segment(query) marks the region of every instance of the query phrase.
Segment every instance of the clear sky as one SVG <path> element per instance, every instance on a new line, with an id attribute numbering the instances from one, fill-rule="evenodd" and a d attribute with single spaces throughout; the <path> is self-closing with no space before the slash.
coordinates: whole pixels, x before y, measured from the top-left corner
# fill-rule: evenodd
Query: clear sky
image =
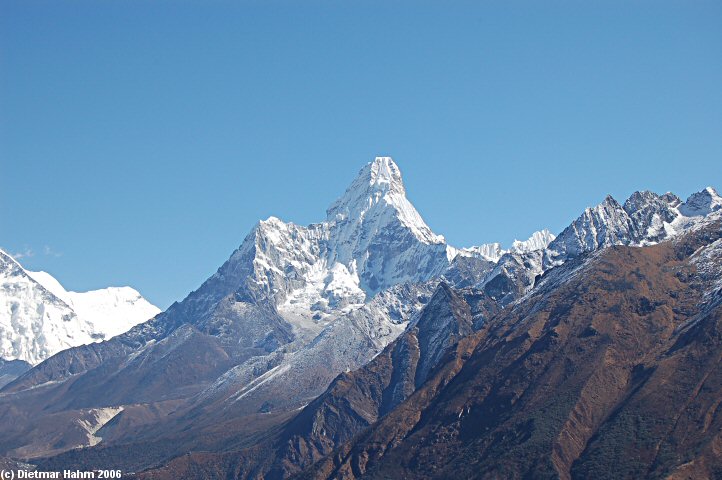
<path id="1" fill-rule="evenodd" d="M 0 244 L 29 268 L 49 271 L 71 290 L 130 284 L 162 308 L 183 297 L 217 269 L 259 219 L 272 215 L 301 224 L 323 220 L 326 207 L 341 194 L 363 165 L 377 155 L 392 155 L 402 170 L 409 197 L 433 230 L 458 247 L 495 241 L 507 244 L 545 226 L 556 232 L 609 192 L 621 201 L 636 189 L 671 190 L 684 197 L 710 184 L 722 189 L 722 1 L 665 1 L 328 1 L 0 0 Z"/>

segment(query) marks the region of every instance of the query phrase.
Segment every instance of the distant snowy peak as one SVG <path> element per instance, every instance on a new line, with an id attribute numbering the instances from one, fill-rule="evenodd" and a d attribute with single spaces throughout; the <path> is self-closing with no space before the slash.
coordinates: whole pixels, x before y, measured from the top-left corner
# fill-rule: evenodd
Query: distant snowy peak
<path id="1" fill-rule="evenodd" d="M 93 340 L 90 326 L 79 321 L 74 311 L 64 302 L 31 278 L 13 258 L 0 250 L 0 357 L 9 360 L 22 360 L 32 364 L 38 363 L 56 352 L 76 344 L 91 343 Z"/>
<path id="2" fill-rule="evenodd" d="M 94 335 L 98 338 L 107 339 L 125 332 L 134 326 L 153 317 L 160 313 L 160 309 L 146 300 L 138 291 L 129 286 L 119 287 L 111 287 L 83 292 L 66 291 L 54 277 L 46 272 L 37 272 L 25 271 L 28 275 L 72 308 L 80 320 L 92 325 Z"/>
<path id="3" fill-rule="evenodd" d="M 556 238 L 548 229 L 543 229 L 543 230 L 535 232 L 528 239 L 524 241 L 515 240 L 510 250 L 515 253 L 527 253 L 546 249 L 549 244 Z"/>
<path id="4" fill-rule="evenodd" d="M 83 292 L 68 291 L 50 274 L 42 271 L 34 272 L 25 270 L 27 274 L 54 295 L 70 306 L 81 320 L 93 326 L 94 335 L 107 339 L 124 332 L 141 322 L 145 321 L 160 313 L 160 309 L 146 300 L 138 291 L 129 286 L 119 287 L 111 287 Z"/>
<path id="5" fill-rule="evenodd" d="M 556 237 L 547 229 L 543 229 L 532 234 L 528 239 L 523 241 L 515 240 L 510 249 L 503 249 L 500 243 L 497 242 L 455 250 L 456 254 L 464 256 L 472 256 L 496 263 L 507 253 L 523 254 L 545 249 Z"/>
<path id="6" fill-rule="evenodd" d="M 46 272 L 28 272 L 8 254 L 0 250 L 0 357 L 7 359 L 19 359 L 35 364 L 62 350 L 75 346 L 103 340 L 124 332 L 136 324 L 149 319 L 158 313 L 159 309 L 149 303 L 136 291 L 129 287 L 111 288 L 82 293 L 66 291 L 56 279 Z"/>
<path id="7" fill-rule="evenodd" d="M 488 261 L 496 262 L 508 251 L 503 249 L 500 243 L 496 242 L 494 243 L 482 244 L 482 245 L 463 248 L 455 251 L 456 254 L 467 257 L 474 257 L 481 258 Z"/>

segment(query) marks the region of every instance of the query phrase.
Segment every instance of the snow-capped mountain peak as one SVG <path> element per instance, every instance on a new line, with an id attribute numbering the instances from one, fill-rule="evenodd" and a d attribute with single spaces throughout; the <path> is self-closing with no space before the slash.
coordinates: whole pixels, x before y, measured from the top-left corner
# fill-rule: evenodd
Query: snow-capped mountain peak
<path id="1" fill-rule="evenodd" d="M 373 162 L 369 163 L 366 168 L 370 171 L 370 184 L 373 186 L 395 192 L 405 195 L 404 185 L 401 176 L 400 170 L 391 157 L 376 157 Z"/>
<path id="2" fill-rule="evenodd" d="M 534 232 L 528 239 L 523 241 L 515 240 L 509 249 L 503 249 L 500 243 L 496 242 L 458 249 L 450 248 L 455 255 L 460 255 L 466 257 L 475 257 L 495 263 L 499 261 L 501 257 L 508 253 L 523 254 L 546 249 L 549 244 L 556 238 L 547 228 L 539 231 Z"/>
<path id="3" fill-rule="evenodd" d="M 419 241 L 428 244 L 444 244 L 444 237 L 433 233 L 407 198 L 400 170 L 394 161 L 389 157 L 377 157 L 363 168 L 343 195 L 327 209 L 327 221 L 343 228 L 348 236 L 358 233 L 356 226 L 367 225 L 379 230 L 389 223 L 397 220 L 412 232 Z"/>
<path id="4" fill-rule="evenodd" d="M 722 199 L 714 188 L 710 186 L 699 192 L 694 193 L 688 198 L 686 202 L 679 207 L 680 212 L 684 215 L 690 217 L 705 216 L 712 212 L 722 209 Z"/>
<path id="5" fill-rule="evenodd" d="M 624 210 L 629 214 L 632 214 L 642 209 L 651 204 L 663 201 L 660 196 L 653 192 L 646 190 L 642 191 L 636 191 L 627 199 L 623 205 Z"/>
<path id="6" fill-rule="evenodd" d="M 56 278 L 46 272 L 34 272 L 25 270 L 27 274 L 45 288 L 72 308 L 81 321 L 92 325 L 94 338 L 107 339 L 125 332 L 140 322 L 147 320 L 160 313 L 160 309 L 146 300 L 138 291 L 129 286 L 117 287 L 110 287 L 83 292 L 67 291 Z"/>
<path id="7" fill-rule="evenodd" d="M 453 258 L 457 255 L 464 257 L 477 257 L 495 263 L 508 251 L 503 249 L 500 243 L 495 242 L 459 249 L 452 249 L 453 253 Z"/>
<path id="8" fill-rule="evenodd" d="M 589 208 L 560 234 L 549 246 L 545 254 L 545 268 L 562 263 L 565 259 L 613 245 L 649 245 L 671 238 L 700 224 L 712 214 L 717 215 L 722 211 L 722 199 L 712 187 L 708 187 L 703 190 L 693 194 L 683 203 L 676 195 L 669 193 L 661 195 L 648 191 L 634 192 L 625 202 L 623 208 L 612 196 L 607 196 L 603 202 L 595 207 Z"/>
<path id="9" fill-rule="evenodd" d="M 19 359 L 35 364 L 64 349 L 109 338 L 124 332 L 133 326 L 156 315 L 160 310 L 148 302 L 135 290 L 129 287 L 114 287 L 86 292 L 74 292 L 65 290 L 55 278 L 46 272 L 32 272 L 26 270 L 6 252 L 0 250 L 0 357 L 7 359 Z"/>
<path id="10" fill-rule="evenodd" d="M 527 240 L 523 241 L 515 240 L 512 245 L 511 251 L 517 253 L 527 253 L 539 250 L 544 250 L 556 237 L 547 229 L 542 229 L 544 230 L 534 232 Z"/>
<path id="11" fill-rule="evenodd" d="M 407 198 L 399 168 L 390 157 L 379 157 L 364 166 L 348 188 L 328 209 L 326 221 L 305 226 L 284 222 L 273 216 L 259 222 L 236 252 L 202 288 L 204 293 L 196 295 L 187 302 L 194 311 L 208 310 L 222 297 L 231 293 L 244 301 L 268 301 L 295 326 L 308 327 L 311 317 L 320 324 L 343 312 L 360 307 L 381 291 L 401 283 L 424 281 L 441 274 L 449 265 L 450 260 L 444 238 L 433 233 Z"/>
<path id="12" fill-rule="evenodd" d="M 626 239 L 633 238 L 634 227 L 628 214 L 624 209 L 611 195 L 607 195 L 603 202 L 596 206 L 586 208 L 583 214 L 562 231 L 549 245 L 546 263 L 556 265 L 562 262 L 566 257 L 572 257 L 610 245 L 627 243 Z"/>

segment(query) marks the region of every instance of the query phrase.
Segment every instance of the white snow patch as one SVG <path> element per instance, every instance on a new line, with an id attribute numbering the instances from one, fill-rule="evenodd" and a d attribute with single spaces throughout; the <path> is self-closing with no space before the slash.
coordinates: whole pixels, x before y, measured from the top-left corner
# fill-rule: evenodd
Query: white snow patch
<path id="1" fill-rule="evenodd" d="M 255 379 L 239 391 L 233 402 L 240 400 L 260 387 L 265 383 L 287 371 L 291 368 L 291 364 L 285 364 L 274 367 Z"/>

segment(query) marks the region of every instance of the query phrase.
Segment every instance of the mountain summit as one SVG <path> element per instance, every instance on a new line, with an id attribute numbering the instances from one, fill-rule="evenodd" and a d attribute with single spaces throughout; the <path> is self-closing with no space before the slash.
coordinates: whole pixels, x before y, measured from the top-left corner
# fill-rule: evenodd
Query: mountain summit
<path id="1" fill-rule="evenodd" d="M 327 221 L 334 224 L 348 226 L 348 222 L 358 225 L 367 225 L 373 227 L 381 227 L 380 221 L 390 221 L 396 219 L 416 236 L 418 240 L 428 244 L 440 244 L 445 242 L 443 236 L 434 234 L 421 217 L 412 204 L 408 201 L 400 170 L 391 157 L 376 157 L 373 161 L 362 168 L 357 177 L 342 196 L 327 209 Z M 371 217 L 376 224 L 372 225 L 365 217 Z M 348 235 L 358 231 L 352 228 Z"/>
<path id="2" fill-rule="evenodd" d="M 680 207 L 680 211 L 687 216 L 704 216 L 715 211 L 722 209 L 722 199 L 714 188 L 708 187 L 701 191 L 693 194 L 692 194 L 685 203 L 685 204 Z"/>
<path id="3" fill-rule="evenodd" d="M 390 157 L 377 157 L 374 161 L 364 167 L 346 191 L 327 211 L 327 222 L 329 229 L 327 258 L 330 263 L 339 262 L 359 278 L 359 287 L 369 295 L 399 283 L 425 280 L 438 273 L 447 266 L 449 258 L 444 238 L 433 233 L 407 198 L 399 168 Z"/>
<path id="4" fill-rule="evenodd" d="M 405 190 L 400 170 L 391 157 L 376 157 L 373 161 L 366 164 L 359 172 L 356 178 L 348 188 L 343 196 L 337 200 L 334 204 L 348 204 L 350 199 L 354 197 L 358 198 L 357 194 L 366 195 L 372 195 L 376 193 L 384 194 L 388 192 L 405 195 Z M 334 209 L 333 205 L 329 210 Z"/>

